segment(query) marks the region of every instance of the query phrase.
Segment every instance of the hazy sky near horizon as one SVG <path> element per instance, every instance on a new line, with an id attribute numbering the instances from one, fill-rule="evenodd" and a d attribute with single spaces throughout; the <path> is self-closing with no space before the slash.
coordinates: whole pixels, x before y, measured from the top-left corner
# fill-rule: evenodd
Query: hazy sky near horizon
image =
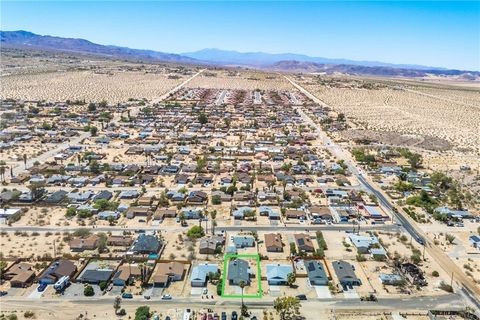
<path id="1" fill-rule="evenodd" d="M 96 43 L 177 53 L 213 48 L 242 51 L 260 51 L 274 53 L 298 53 L 321 57 L 377 61 L 405 64 L 416 64 L 439 67 L 480 70 L 480 1 L 463 2 L 433 1 L 422 2 L 412 1 L 375 1 L 371 2 L 315 1 L 248 2 L 238 1 L 194 1 L 190 2 L 168 1 L 135 2 L 131 1 L 81 1 L 55 1 L 51 2 L 1 1 L 1 30 L 25 30 L 44 35 L 83 38 Z"/>

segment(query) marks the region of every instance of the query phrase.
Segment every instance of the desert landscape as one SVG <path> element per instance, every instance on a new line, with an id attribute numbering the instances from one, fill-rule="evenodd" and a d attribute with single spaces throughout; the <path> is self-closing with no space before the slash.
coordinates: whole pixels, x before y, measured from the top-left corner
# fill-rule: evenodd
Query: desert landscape
<path id="1" fill-rule="evenodd" d="M 335 63 L 318 63 L 318 58 L 287 54 L 281 55 L 310 61 L 270 61 L 276 54 L 227 52 L 215 49 L 179 54 L 97 44 L 83 39 L 44 36 L 25 31 L 2 31 L 0 94 L 0 320 L 32 319 L 239 320 L 350 320 L 405 320 L 480 319 L 480 95 L 479 72 L 342 60 Z M 200 58 L 213 51 L 238 62 L 217 62 Z M 257 54 L 270 62 L 257 63 Z"/>

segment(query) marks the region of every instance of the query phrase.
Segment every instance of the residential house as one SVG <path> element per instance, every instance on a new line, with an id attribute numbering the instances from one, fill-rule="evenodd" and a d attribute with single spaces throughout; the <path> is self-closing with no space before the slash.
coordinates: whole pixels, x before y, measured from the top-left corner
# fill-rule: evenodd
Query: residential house
<path id="1" fill-rule="evenodd" d="M 120 198 L 118 199 L 133 199 L 139 197 L 140 193 L 136 190 L 123 190 L 125 191 L 121 191 L 118 197 Z"/>
<path id="2" fill-rule="evenodd" d="M 53 284 L 63 277 L 66 276 L 73 278 L 73 277 L 77 271 L 77 267 L 72 261 L 66 260 L 57 260 L 50 265 L 39 277 L 39 284 Z"/>
<path id="3" fill-rule="evenodd" d="M 130 207 L 126 212 L 126 218 L 130 219 L 141 216 L 142 217 L 147 217 L 151 215 L 151 212 L 150 207 L 142 207 L 139 206 L 135 207 Z"/>
<path id="4" fill-rule="evenodd" d="M 205 287 L 210 274 L 214 274 L 218 273 L 218 266 L 215 264 L 211 264 L 206 263 L 202 264 L 199 264 L 193 267 L 190 278 L 192 287 Z"/>
<path id="5" fill-rule="evenodd" d="M 181 281 L 184 275 L 185 270 L 184 269 L 184 264 L 177 262 L 169 262 L 167 263 L 158 263 L 157 265 L 156 272 L 152 275 L 152 279 L 154 286 L 159 287 L 164 287 L 168 286 L 171 281 Z"/>
<path id="6" fill-rule="evenodd" d="M 157 254 L 159 251 L 161 247 L 161 243 L 159 239 L 154 235 L 140 234 L 130 249 L 128 253 L 131 254 L 149 254 L 147 255 L 153 254 Z"/>
<path id="7" fill-rule="evenodd" d="M 203 203 L 207 201 L 208 199 L 208 195 L 206 192 L 200 191 L 193 191 L 191 192 L 190 192 L 187 198 L 187 202 L 190 203 Z"/>
<path id="8" fill-rule="evenodd" d="M 177 212 L 175 209 L 159 208 L 155 211 L 154 215 L 153 220 L 157 220 L 162 221 L 166 218 L 174 218 L 177 216 Z"/>
<path id="9" fill-rule="evenodd" d="M 239 285 L 242 281 L 246 285 L 250 285 L 250 271 L 248 262 L 246 260 L 238 259 L 231 259 L 228 264 L 228 268 L 227 279 L 230 285 Z"/>
<path id="10" fill-rule="evenodd" d="M 469 241 L 472 246 L 473 247 L 479 249 L 480 249 L 480 236 L 474 235 L 473 235 L 469 237 Z"/>
<path id="11" fill-rule="evenodd" d="M 321 221 L 326 221 L 324 222 L 330 221 L 330 223 L 333 219 L 331 212 L 329 207 L 323 206 L 313 206 L 308 209 L 310 214 L 311 219 L 314 221 L 320 220 Z"/>
<path id="12" fill-rule="evenodd" d="M 295 234 L 294 236 L 297 247 L 299 251 L 308 252 L 313 252 L 315 251 L 313 243 L 311 240 L 309 235 L 307 234 L 302 234 L 304 233 L 300 234 Z"/>
<path id="13" fill-rule="evenodd" d="M 349 234 L 348 236 L 350 241 L 357 249 L 358 253 L 364 254 L 370 252 L 370 248 L 376 247 L 380 247 L 380 245 L 378 239 L 374 236 L 363 236 L 355 234 Z"/>
<path id="14" fill-rule="evenodd" d="M 264 235 L 265 241 L 265 245 L 267 252 L 282 252 L 283 250 L 283 246 L 281 234 L 277 233 L 270 233 Z"/>
<path id="15" fill-rule="evenodd" d="M 14 265 L 8 269 L 8 271 L 3 274 L 3 277 L 10 282 L 11 287 L 18 287 L 23 288 L 28 286 L 32 284 L 35 277 L 35 273 L 31 264 L 20 262 Z"/>
<path id="16" fill-rule="evenodd" d="M 224 245 L 225 244 L 225 240 L 223 236 L 214 236 L 207 238 L 203 238 L 200 240 L 199 249 L 199 253 L 204 254 L 214 254 L 218 252 L 218 248 Z"/>
<path id="17" fill-rule="evenodd" d="M 285 264 L 267 264 L 266 267 L 266 272 L 267 280 L 269 285 L 286 285 L 288 281 L 288 275 L 293 272 L 293 268 L 291 265 Z"/>
<path id="18" fill-rule="evenodd" d="M 288 209 L 285 213 L 285 217 L 288 219 L 295 219 L 302 220 L 306 220 L 306 215 L 305 211 L 300 210 Z"/>
<path id="19" fill-rule="evenodd" d="M 101 269 L 88 269 L 83 272 L 77 279 L 78 282 L 93 284 L 98 284 L 102 282 L 108 282 L 112 276 L 114 272 L 114 270 L 109 268 L 103 268 Z"/>
<path id="20" fill-rule="evenodd" d="M 133 242 L 133 240 L 130 236 L 120 235 L 112 235 L 107 238 L 107 245 L 112 246 L 130 247 Z"/>
<path id="21" fill-rule="evenodd" d="M 101 191 L 93 197 L 93 201 L 101 200 L 101 199 L 109 201 L 113 196 L 112 192 L 111 192 L 107 190 L 103 190 Z"/>
<path id="22" fill-rule="evenodd" d="M 329 280 L 324 268 L 323 264 L 317 261 L 313 260 L 307 260 L 309 261 L 305 261 L 305 266 L 307 273 L 309 283 L 313 286 L 315 285 L 324 286 L 328 285 Z"/>
<path id="23" fill-rule="evenodd" d="M 137 279 L 141 278 L 142 274 L 140 267 L 136 264 L 123 264 L 123 265 L 119 267 L 112 280 L 113 285 L 118 286 L 124 286 L 130 283 L 136 279 Z"/>
<path id="24" fill-rule="evenodd" d="M 255 246 L 255 238 L 252 236 L 233 236 L 231 239 L 236 248 L 240 248 L 253 247 Z"/>
<path id="25" fill-rule="evenodd" d="M 107 220 L 111 219 L 118 220 L 120 217 L 120 213 L 117 211 L 105 210 L 107 211 L 102 211 L 97 213 L 97 218 L 101 220 Z"/>
<path id="26" fill-rule="evenodd" d="M 95 250 L 97 247 L 99 242 L 99 238 L 97 235 L 93 234 L 85 238 L 76 238 L 72 240 L 69 242 L 70 250 L 74 252 L 82 252 L 86 250 Z"/>
<path id="27" fill-rule="evenodd" d="M 398 274 L 388 274 L 380 273 L 379 276 L 379 278 L 383 285 L 395 285 L 393 286 L 401 285 L 405 282 L 402 276 Z"/>
<path id="28" fill-rule="evenodd" d="M 337 260 L 339 261 L 334 261 L 332 264 L 338 279 L 340 283 L 344 288 L 349 287 L 356 286 L 360 286 L 361 284 L 361 280 L 356 276 L 354 267 L 350 264 L 348 262 L 341 260 Z"/>

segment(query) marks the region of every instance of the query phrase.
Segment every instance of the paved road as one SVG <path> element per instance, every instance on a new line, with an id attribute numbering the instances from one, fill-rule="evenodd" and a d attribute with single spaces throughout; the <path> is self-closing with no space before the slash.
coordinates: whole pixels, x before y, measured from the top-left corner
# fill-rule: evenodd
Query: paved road
<path id="1" fill-rule="evenodd" d="M 332 298 L 328 299 L 311 299 L 306 301 L 302 301 L 302 311 L 314 310 L 318 310 L 323 308 L 341 310 L 356 310 L 360 309 L 369 310 L 377 310 L 381 309 L 394 310 L 427 310 L 446 307 L 453 308 L 464 309 L 465 305 L 462 301 L 462 296 L 458 294 L 447 294 L 443 295 L 422 297 L 414 296 L 403 298 L 388 298 L 380 299 L 376 302 L 364 302 L 357 299 Z M 198 297 L 175 297 L 171 300 L 166 301 L 159 298 L 159 297 L 146 300 L 141 297 L 132 299 L 123 299 L 122 304 L 129 305 L 161 305 L 167 308 L 183 307 L 196 308 L 200 308 L 205 306 L 220 307 L 232 307 L 240 306 L 241 302 L 240 299 L 203 300 Z M 50 298 L 44 297 L 40 299 L 29 299 L 28 303 L 33 305 L 37 304 L 53 306 L 57 305 L 61 306 L 65 302 L 84 305 L 103 305 L 111 307 L 115 296 L 102 296 L 93 298 L 80 296 L 73 298 Z M 266 296 L 260 299 L 252 299 L 245 298 L 245 304 L 252 309 L 260 309 L 273 306 L 274 297 Z M 25 297 L 14 297 L 3 296 L 0 301 L 6 306 L 9 304 L 25 304 Z"/>
<path id="2" fill-rule="evenodd" d="M 453 275 L 459 287 L 461 292 L 480 313 L 480 289 L 472 280 L 468 278 L 458 266 L 442 251 L 428 239 L 424 233 L 411 218 L 404 214 L 402 209 L 388 200 L 383 191 L 370 182 L 369 178 L 363 175 L 352 161 L 351 157 L 347 156 L 340 146 L 336 145 L 302 109 L 298 108 L 297 110 L 304 120 L 315 128 L 317 134 L 330 152 L 339 159 L 344 161 L 351 173 L 356 176 L 361 183 L 372 193 L 376 195 L 382 205 L 393 213 L 398 222 L 400 222 L 407 232 L 419 243 L 425 246 L 426 250 L 435 261 L 449 274 Z M 314 101 L 322 106 L 329 107 L 329 106 L 286 76 L 285 77 L 288 81 L 299 90 Z"/>
<path id="3" fill-rule="evenodd" d="M 216 226 L 214 230 L 227 232 L 238 231 L 277 231 L 282 230 L 283 232 L 296 231 L 315 231 L 319 230 L 324 231 L 347 231 L 352 230 L 352 225 L 348 224 L 342 225 L 288 225 L 278 224 L 280 225 L 248 226 Z M 115 232 L 143 230 L 147 231 L 158 230 L 167 232 L 181 232 L 186 230 L 186 228 L 177 226 L 166 226 L 160 225 L 158 226 L 141 226 L 133 228 L 133 227 L 104 226 L 93 228 L 92 227 L 84 228 L 98 232 Z M 1 225 L 0 231 L 5 232 L 14 232 L 18 231 L 23 232 L 67 232 L 82 229 L 82 227 L 65 227 L 47 226 L 43 227 L 39 226 L 13 226 Z M 395 232 L 399 230 L 399 227 L 395 225 L 362 225 L 362 230 L 377 231 L 386 231 Z"/>
<path id="4" fill-rule="evenodd" d="M 78 136 L 70 138 L 70 141 L 58 144 L 55 148 L 48 151 L 38 156 L 33 158 L 27 159 L 27 169 L 32 167 L 36 161 L 43 162 L 54 156 L 67 148 L 71 145 L 75 145 L 79 144 L 81 140 L 90 136 L 90 133 L 86 132 L 80 132 Z M 14 177 L 25 170 L 25 166 L 22 160 L 22 162 L 13 167 L 13 171 Z M 7 173 L 8 175 L 8 170 Z"/>
<path id="5" fill-rule="evenodd" d="M 215 102 L 215 105 L 220 106 L 218 105 L 223 105 L 224 103 L 225 98 L 228 92 L 227 90 L 222 90 L 219 94 Z"/>
<path id="6" fill-rule="evenodd" d="M 183 87 L 189 82 L 202 73 L 206 69 L 202 69 L 191 77 L 186 80 L 179 85 L 169 91 L 161 96 L 157 98 L 152 100 L 152 103 L 156 103 L 160 102 L 164 100 L 171 94 L 177 91 Z"/>

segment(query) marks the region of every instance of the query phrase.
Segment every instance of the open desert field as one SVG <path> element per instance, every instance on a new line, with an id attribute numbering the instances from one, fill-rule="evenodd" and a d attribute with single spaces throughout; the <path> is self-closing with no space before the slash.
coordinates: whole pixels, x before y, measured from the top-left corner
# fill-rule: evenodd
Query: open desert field
<path id="1" fill-rule="evenodd" d="M 240 71 L 236 72 L 228 71 L 209 71 L 194 79 L 188 85 L 193 88 L 199 87 L 201 88 L 220 89 L 236 89 L 253 90 L 257 89 L 262 90 L 292 90 L 293 86 L 280 75 L 257 71 Z"/>
<path id="2" fill-rule="evenodd" d="M 150 100 L 162 95 L 181 83 L 181 78 L 177 79 L 169 79 L 167 75 L 159 74 L 146 74 L 142 71 L 120 72 L 112 74 L 101 74 L 90 71 L 70 71 L 66 72 L 2 76 L 2 89 L 0 95 L 1 98 L 16 98 L 28 100 L 77 100 L 96 101 L 104 99 L 112 103 L 124 102 L 131 98 L 138 99 L 146 98 Z"/>
<path id="3" fill-rule="evenodd" d="M 480 145 L 478 137 L 480 118 L 480 92 L 479 88 L 426 84 L 411 81 L 363 80 L 353 80 L 349 78 L 333 79 L 316 78 L 304 78 L 305 87 L 337 112 L 345 113 L 348 119 L 358 126 L 356 131 L 352 133 L 346 132 L 347 137 L 367 138 L 391 141 L 392 137 L 381 137 L 385 133 L 397 135 L 394 139 L 410 146 L 417 146 L 432 150 L 438 149 L 443 150 L 448 149 L 450 145 L 455 150 L 474 153 L 480 152 Z"/>

